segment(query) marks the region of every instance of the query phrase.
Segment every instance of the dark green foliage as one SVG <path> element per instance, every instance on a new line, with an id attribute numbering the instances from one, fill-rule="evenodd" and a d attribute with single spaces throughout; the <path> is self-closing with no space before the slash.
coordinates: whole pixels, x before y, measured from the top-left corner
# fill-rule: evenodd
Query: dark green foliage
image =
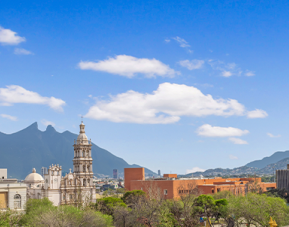
<path id="1" fill-rule="evenodd" d="M 132 203 L 135 203 L 137 199 L 138 200 L 142 198 L 145 197 L 146 193 L 144 191 L 140 190 L 133 190 L 131 191 L 127 191 L 123 196 L 122 200 L 128 205 Z"/>
<path id="2" fill-rule="evenodd" d="M 126 207 L 126 205 L 123 201 L 122 199 L 114 197 L 105 197 L 107 198 L 98 199 L 95 205 L 96 210 L 97 210 L 103 213 L 104 214 L 112 215 L 115 207 Z"/>
<path id="3" fill-rule="evenodd" d="M 279 197 L 286 200 L 288 204 L 289 202 L 289 191 L 283 188 L 284 189 L 273 189 L 269 191 L 265 192 L 265 194 L 267 194 L 269 196 Z"/>

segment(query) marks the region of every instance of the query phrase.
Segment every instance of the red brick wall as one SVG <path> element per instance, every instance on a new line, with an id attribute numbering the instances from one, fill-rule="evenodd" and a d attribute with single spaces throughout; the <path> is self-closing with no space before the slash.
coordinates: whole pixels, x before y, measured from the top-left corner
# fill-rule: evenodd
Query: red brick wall
<path id="1" fill-rule="evenodd" d="M 125 189 L 129 190 L 133 190 L 135 189 L 131 189 L 131 181 L 136 180 L 141 180 L 141 181 L 145 180 L 145 173 L 144 168 L 125 168 L 124 171 L 124 185 Z"/>

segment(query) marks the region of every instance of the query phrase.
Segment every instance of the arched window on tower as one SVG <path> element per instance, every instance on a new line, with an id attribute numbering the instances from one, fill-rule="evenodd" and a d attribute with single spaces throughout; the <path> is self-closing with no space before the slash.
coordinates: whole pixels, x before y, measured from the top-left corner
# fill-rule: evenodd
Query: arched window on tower
<path id="1" fill-rule="evenodd" d="M 82 155 L 82 157 L 85 157 L 85 152 L 83 150 Z"/>
<path id="2" fill-rule="evenodd" d="M 90 170 L 90 166 L 88 164 L 87 169 L 88 173 Z"/>
<path id="3" fill-rule="evenodd" d="M 83 186 L 86 186 L 86 179 L 83 179 Z"/>
<path id="4" fill-rule="evenodd" d="M 90 179 L 87 180 L 87 184 L 89 187 L 90 183 Z"/>
<path id="5" fill-rule="evenodd" d="M 86 172 L 86 167 L 87 166 L 83 165 L 83 172 Z"/>
<path id="6" fill-rule="evenodd" d="M 14 197 L 14 209 L 21 209 L 21 196 L 18 194 L 17 193 Z"/>

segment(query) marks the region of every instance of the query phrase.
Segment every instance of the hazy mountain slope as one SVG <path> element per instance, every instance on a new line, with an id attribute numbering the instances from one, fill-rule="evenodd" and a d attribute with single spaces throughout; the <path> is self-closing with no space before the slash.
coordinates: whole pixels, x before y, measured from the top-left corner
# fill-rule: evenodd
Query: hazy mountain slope
<path id="1" fill-rule="evenodd" d="M 31 171 L 34 166 L 39 173 L 42 166 L 48 167 L 52 164 L 60 164 L 64 171 L 69 171 L 69 168 L 73 168 L 72 160 L 73 158 L 73 147 L 74 139 L 76 139 L 77 135 L 67 131 L 60 133 L 55 130 L 52 126 L 48 126 L 47 129 L 43 132 L 38 129 L 37 122 L 18 132 L 8 135 L 0 132 L 0 168 L 8 168 L 8 176 L 17 177 L 17 178 L 24 179 Z M 112 176 L 112 169 L 118 169 L 119 173 L 123 173 L 123 169 L 129 167 L 138 167 L 138 165 L 130 165 L 123 159 L 115 156 L 106 150 L 99 147 L 93 144 L 92 149 L 93 167 L 94 173 L 108 175 Z M 154 173 L 147 169 L 146 169 L 146 173 Z"/>
<path id="2" fill-rule="evenodd" d="M 284 152 L 279 151 L 277 152 L 276 152 L 272 155 L 268 157 L 266 157 L 261 160 L 252 161 L 245 166 L 251 167 L 255 167 L 261 169 L 265 167 L 270 164 L 275 163 L 282 160 L 286 158 L 289 158 L 289 151 L 282 151 Z"/>

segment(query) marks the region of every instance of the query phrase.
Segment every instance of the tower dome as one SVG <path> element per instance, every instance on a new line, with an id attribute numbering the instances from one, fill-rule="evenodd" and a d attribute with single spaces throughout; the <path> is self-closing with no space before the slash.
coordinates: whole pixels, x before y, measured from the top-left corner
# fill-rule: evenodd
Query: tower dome
<path id="1" fill-rule="evenodd" d="M 80 134 L 78 136 L 77 140 L 77 144 L 89 144 L 88 141 L 88 139 L 85 133 L 85 124 L 84 126 L 83 122 L 81 122 L 80 127 Z"/>

